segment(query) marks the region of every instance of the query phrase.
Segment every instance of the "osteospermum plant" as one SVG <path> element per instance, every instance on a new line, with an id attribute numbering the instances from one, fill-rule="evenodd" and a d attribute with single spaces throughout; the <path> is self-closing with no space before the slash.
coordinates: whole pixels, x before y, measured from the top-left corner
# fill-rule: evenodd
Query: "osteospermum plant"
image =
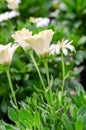
<path id="1" fill-rule="evenodd" d="M 42 31 L 37 34 L 32 35 L 32 32 L 27 29 L 23 28 L 22 30 L 18 31 L 17 31 L 11 36 L 14 38 L 15 42 L 16 43 L 12 45 L 10 42 L 8 45 L 4 46 L 1 45 L 1 48 L 0 53 L 3 55 L 4 59 L 0 54 L 1 64 L 4 65 L 7 63 L 8 63 L 8 68 L 6 71 L 11 91 L 12 92 L 13 102 L 14 103 L 16 107 L 13 109 L 9 108 L 8 113 L 11 120 L 14 121 L 18 128 L 23 129 L 21 128 L 28 129 L 36 129 L 40 130 L 42 128 L 42 124 L 43 125 L 43 129 L 45 128 L 44 126 L 48 126 L 49 125 L 49 128 L 55 129 L 59 129 L 59 130 L 63 127 L 62 120 L 67 120 L 69 119 L 65 118 L 67 116 L 62 116 L 64 110 L 64 113 L 68 110 L 70 105 L 68 104 L 72 101 L 68 100 L 66 102 L 66 94 L 64 93 L 65 81 L 66 74 L 65 73 L 65 65 L 64 56 L 67 56 L 68 54 L 68 50 L 72 51 L 72 53 L 75 49 L 73 45 L 72 47 L 72 41 L 66 40 L 62 40 L 62 41 L 55 44 L 50 45 L 54 34 L 53 30 L 49 29 L 49 30 Z M 30 102 L 30 104 L 28 105 L 22 102 L 19 110 L 17 102 L 15 93 L 13 89 L 13 88 L 9 71 L 9 68 L 15 51 L 20 45 L 26 53 L 31 56 L 31 58 L 35 66 L 39 76 L 39 78 L 42 84 L 43 88 L 43 90 L 38 96 L 38 93 L 36 97 L 35 94 L 32 99 L 30 98 L 28 102 Z M 62 81 L 61 88 L 58 92 L 58 90 L 54 93 L 52 90 L 52 86 L 51 79 L 53 83 L 53 81 L 50 77 L 48 65 L 48 59 L 50 55 L 61 55 L 62 71 Z M 36 61 L 34 57 L 34 53 L 32 53 L 34 50 L 35 52 L 39 58 L 44 64 L 46 75 L 46 79 L 47 83 L 44 82 L 42 75 Z M 27 51 L 30 47 L 32 50 L 31 52 Z M 58 125 L 57 127 L 57 122 L 61 122 Z M 44 124 L 48 124 L 48 125 L 44 125 Z M 69 129 L 70 130 L 70 127 L 68 127 Z M 43 117 L 43 121 L 42 119 Z M 51 125 L 52 123 L 52 127 Z"/>
<path id="2" fill-rule="evenodd" d="M 9 71 L 11 62 L 13 58 L 14 53 L 18 47 L 18 45 L 16 44 L 11 45 L 13 44 L 11 43 L 10 43 L 6 45 L 0 45 L 0 65 L 3 66 L 3 71 L 6 71 L 7 76 L 10 88 L 12 93 L 13 101 L 16 107 L 18 108 L 17 101 L 16 102 L 15 92 L 14 92 L 11 80 L 10 73 Z"/>
<path id="3" fill-rule="evenodd" d="M 61 97 L 62 97 L 65 85 L 66 74 L 65 71 L 65 65 L 64 56 L 67 56 L 68 54 L 68 50 L 72 51 L 71 52 L 75 51 L 75 49 L 73 45 L 71 45 L 73 41 L 65 40 L 62 40 L 60 43 L 60 41 L 56 43 L 58 44 L 52 44 L 49 49 L 50 49 L 50 52 L 53 56 L 54 54 L 59 55 L 60 53 L 61 57 L 62 69 L 62 79 L 63 77 L 62 81 L 61 92 Z M 62 99 L 61 98 L 61 100 L 62 100 Z"/>
<path id="4" fill-rule="evenodd" d="M 49 30 L 41 31 L 40 33 L 32 35 L 32 32 L 27 29 L 24 28 L 20 31 L 16 31 L 15 34 L 12 35 L 12 36 L 17 44 L 21 46 L 25 51 L 26 53 L 27 51 L 27 49 L 31 47 L 36 53 L 39 57 L 44 59 L 46 59 L 42 57 L 48 57 L 49 55 L 49 47 L 54 33 L 51 29 Z M 41 75 L 38 67 L 34 57 L 33 58 L 33 53 L 30 53 L 31 58 L 36 68 L 42 84 L 42 85 L 45 90 L 45 86 Z M 45 62 L 43 62 L 46 68 L 47 77 L 48 81 L 48 86 L 49 84 L 49 76 L 48 71 L 47 62 L 46 60 L 42 60 Z"/>
<path id="5" fill-rule="evenodd" d="M 46 74 L 48 83 L 48 87 L 50 83 L 49 77 L 48 62 L 47 58 L 49 57 L 49 48 L 51 41 L 53 37 L 54 32 L 52 31 L 54 30 L 49 29 L 51 30 L 48 30 L 42 31 L 37 34 L 36 34 L 25 40 L 32 48 L 41 59 L 42 57 L 42 60 L 44 64 L 46 70 Z"/>

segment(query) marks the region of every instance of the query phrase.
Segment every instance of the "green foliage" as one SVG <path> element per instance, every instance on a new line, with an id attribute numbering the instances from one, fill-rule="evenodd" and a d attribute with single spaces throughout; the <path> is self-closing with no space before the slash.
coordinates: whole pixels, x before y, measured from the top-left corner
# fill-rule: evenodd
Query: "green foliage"
<path id="1" fill-rule="evenodd" d="M 60 100 L 59 95 L 59 91 L 55 92 L 51 95 L 49 95 L 53 97 L 53 99 L 52 104 L 48 103 L 43 96 L 43 94 L 38 95 L 38 94 L 35 93 L 31 96 L 28 98 L 27 96 L 26 102 L 21 102 L 20 104 L 20 108 L 21 109 L 17 110 L 14 108 L 8 108 L 8 115 L 11 120 L 15 123 L 15 127 L 11 125 L 7 125 L 6 123 L 2 122 L 1 121 L 1 126 L 4 126 L 2 127 L 7 129 L 6 130 L 13 128 L 13 130 L 15 130 L 15 128 L 20 130 L 21 129 L 25 130 L 26 129 L 38 129 L 38 130 L 42 129 L 46 129 L 65 130 L 85 130 L 86 128 L 86 106 L 83 102 L 82 106 L 77 104 L 73 102 L 73 99 L 75 99 L 78 93 L 79 96 L 82 91 L 84 100 L 86 100 L 85 96 L 86 96 L 85 92 L 84 94 L 82 88 L 78 86 L 78 87 L 80 91 L 78 92 L 76 90 L 76 95 L 74 98 L 73 96 L 69 97 L 67 95 L 69 94 L 64 93 L 63 98 L 63 104 L 64 105 L 60 106 L 62 104 L 59 104 Z M 77 101 L 79 102 L 78 98 Z M 47 93 L 48 95 L 48 92 Z"/>
<path id="2" fill-rule="evenodd" d="M 50 87 L 47 87 L 46 71 L 43 65 L 38 56 L 34 52 L 34 56 L 43 78 L 43 80 L 46 86 L 46 94 L 45 94 L 38 76 L 37 72 L 31 59 L 30 54 L 26 55 L 21 47 L 18 48 L 15 54 L 12 62 L 10 68 L 10 72 L 14 90 L 17 98 L 17 102 L 19 103 L 19 109 L 16 109 L 12 103 L 10 103 L 10 97 L 12 97 L 7 79 L 5 71 L 8 69 L 1 66 L 0 67 L 0 118 L 5 120 L 5 116 L 8 110 L 8 118 L 13 122 L 9 123 L 5 123 L 2 119 L 0 122 L 0 130 L 86 130 L 86 94 L 82 87 L 78 82 L 81 80 L 79 75 L 82 71 L 84 67 L 79 65 L 86 59 L 86 30 L 86 21 L 85 23 L 86 15 L 86 0 L 60 0 L 56 3 L 52 0 L 21 0 L 19 7 L 20 16 L 15 18 L 6 20 L 7 21 L 0 22 L 0 44 L 5 45 L 10 42 L 14 42 L 11 36 L 16 30 L 20 30 L 24 27 L 30 30 L 35 34 L 43 30 L 49 29 L 53 29 L 55 33 L 51 43 L 57 43 L 58 40 L 66 39 L 73 40 L 73 44 L 76 50 L 76 52 L 72 55 L 69 51 L 69 55 L 64 58 L 65 64 L 66 80 L 65 85 L 65 89 L 62 96 L 61 94 L 62 74 L 61 55 L 49 57 L 49 63 L 48 61 L 49 66 L 50 80 Z M 51 21 L 47 27 L 43 27 L 37 28 L 35 24 L 30 22 L 30 17 L 49 17 Z M 7 4 L 5 0 L 0 0 L 0 14 L 10 10 L 8 9 Z M 71 94 L 72 89 L 74 91 L 74 95 Z"/>
<path id="3" fill-rule="evenodd" d="M 49 16 L 49 12 L 50 8 L 52 5 L 52 0 L 51 1 L 45 0 L 40 0 L 42 1 L 38 0 L 33 0 L 29 1 L 25 0 L 25 1 L 22 0 L 21 4 L 20 5 L 20 11 L 22 15 L 21 16 L 22 20 L 26 20 L 24 19 L 31 17 L 29 16 L 40 17 L 40 14 L 42 17 L 46 17 Z"/>

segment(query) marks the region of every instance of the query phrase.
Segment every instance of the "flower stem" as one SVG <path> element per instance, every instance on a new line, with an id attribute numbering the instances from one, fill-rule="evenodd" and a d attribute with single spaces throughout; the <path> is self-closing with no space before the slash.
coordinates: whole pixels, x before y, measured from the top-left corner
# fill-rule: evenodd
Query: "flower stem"
<path id="1" fill-rule="evenodd" d="M 46 74 L 48 83 L 48 87 L 50 85 L 49 74 L 48 64 L 48 60 L 43 60 L 44 66 L 45 66 Z"/>
<path id="2" fill-rule="evenodd" d="M 14 102 L 18 110 L 18 105 L 16 100 L 15 93 L 13 89 L 13 88 L 10 75 L 9 70 L 10 69 L 6 70 L 6 72 L 9 84 L 12 94 Z"/>
<path id="3" fill-rule="evenodd" d="M 44 90 L 45 90 L 45 86 L 40 72 L 36 62 L 33 56 L 33 54 L 30 55 L 33 62 L 37 71 L 41 82 Z"/>
<path id="4" fill-rule="evenodd" d="M 63 53 L 61 53 L 62 65 L 62 74 L 63 78 L 62 82 L 62 86 L 61 90 L 62 94 L 63 94 L 65 82 L 65 71 L 64 58 Z"/>

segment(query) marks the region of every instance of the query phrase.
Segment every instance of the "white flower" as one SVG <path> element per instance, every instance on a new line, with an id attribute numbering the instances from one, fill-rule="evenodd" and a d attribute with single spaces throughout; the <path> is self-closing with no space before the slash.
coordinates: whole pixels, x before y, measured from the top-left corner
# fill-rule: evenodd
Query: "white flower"
<path id="1" fill-rule="evenodd" d="M 6 0 L 8 4 L 9 5 L 7 5 L 9 9 L 13 9 L 14 10 L 18 8 L 19 6 L 19 2 L 20 4 L 21 0 Z"/>
<path id="2" fill-rule="evenodd" d="M 48 18 L 41 18 L 43 17 L 36 18 L 32 17 L 31 16 L 30 21 L 37 24 L 36 25 L 37 28 L 42 27 L 48 26 L 49 22 L 50 24 L 50 19 Z"/>
<path id="3" fill-rule="evenodd" d="M 10 64 L 12 60 L 13 55 L 18 46 L 19 45 L 13 44 L 13 46 L 10 42 L 8 45 L 0 45 L 0 64 L 3 64 L 1 65 L 6 64 Z"/>
<path id="4" fill-rule="evenodd" d="M 58 54 L 60 53 L 60 49 L 59 45 L 53 44 L 49 47 L 49 49 L 51 54 L 54 55 L 55 53 Z"/>
<path id="5" fill-rule="evenodd" d="M 16 31 L 14 35 L 13 33 L 12 36 L 15 40 L 15 42 L 16 42 L 25 50 L 26 50 L 30 47 L 29 44 L 24 40 L 27 39 L 31 36 L 32 36 L 32 32 L 27 29 L 24 28 L 20 31 Z"/>
<path id="6" fill-rule="evenodd" d="M 72 41 L 69 42 L 68 40 L 62 40 L 62 42 L 58 42 L 58 44 L 52 44 L 49 49 L 51 53 L 52 54 L 57 53 L 55 54 L 60 54 L 60 50 L 62 50 L 62 51 L 65 56 L 68 55 L 68 49 L 71 49 L 69 50 L 74 51 L 75 50 L 74 46 L 71 45 Z"/>
<path id="7" fill-rule="evenodd" d="M 34 35 L 31 37 L 25 40 L 29 45 L 30 43 L 30 45 L 38 55 L 44 55 L 45 53 L 49 53 L 49 46 L 53 36 L 54 32 L 51 30 L 46 30 L 44 31 L 43 31 L 38 34 Z"/>
<path id="8" fill-rule="evenodd" d="M 15 11 L 9 11 L 11 12 L 7 12 L 0 14 L 0 22 L 13 18 L 17 16 L 19 16 L 19 12 Z"/>

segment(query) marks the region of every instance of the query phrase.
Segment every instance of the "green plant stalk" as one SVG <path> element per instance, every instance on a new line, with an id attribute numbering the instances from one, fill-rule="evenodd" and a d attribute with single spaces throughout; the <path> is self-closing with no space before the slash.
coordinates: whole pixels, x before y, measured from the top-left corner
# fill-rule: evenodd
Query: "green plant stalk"
<path id="1" fill-rule="evenodd" d="M 45 60 L 43 60 L 44 65 L 46 72 L 47 79 L 48 83 L 48 87 L 50 85 L 49 72 L 48 66 L 48 62 L 46 58 Z"/>
<path id="2" fill-rule="evenodd" d="M 65 82 L 65 71 L 64 58 L 62 51 L 61 53 L 62 65 L 62 79 L 63 77 L 62 81 L 62 85 L 61 90 L 62 94 L 63 94 Z"/>
<path id="3" fill-rule="evenodd" d="M 45 90 L 45 86 L 40 72 L 36 62 L 33 56 L 33 54 L 30 55 L 35 67 L 37 71 L 42 85 L 44 90 Z"/>
<path id="4" fill-rule="evenodd" d="M 52 90 L 50 85 L 50 79 L 49 78 L 48 60 L 46 59 L 43 60 L 43 63 L 46 71 L 46 76 L 47 76 L 48 86 L 50 91 L 50 96 L 51 96 L 51 103 L 48 102 L 49 103 L 49 105 L 52 105 L 53 108 L 53 94 L 52 94 Z M 49 101 L 47 100 L 47 101 Z M 54 108 L 53 109 L 54 109 Z"/>
<path id="5" fill-rule="evenodd" d="M 12 94 L 14 102 L 18 110 L 18 106 L 17 101 L 15 96 L 15 92 L 14 92 L 12 84 L 10 75 L 9 70 L 8 68 L 6 71 L 6 72 L 9 84 Z"/>

